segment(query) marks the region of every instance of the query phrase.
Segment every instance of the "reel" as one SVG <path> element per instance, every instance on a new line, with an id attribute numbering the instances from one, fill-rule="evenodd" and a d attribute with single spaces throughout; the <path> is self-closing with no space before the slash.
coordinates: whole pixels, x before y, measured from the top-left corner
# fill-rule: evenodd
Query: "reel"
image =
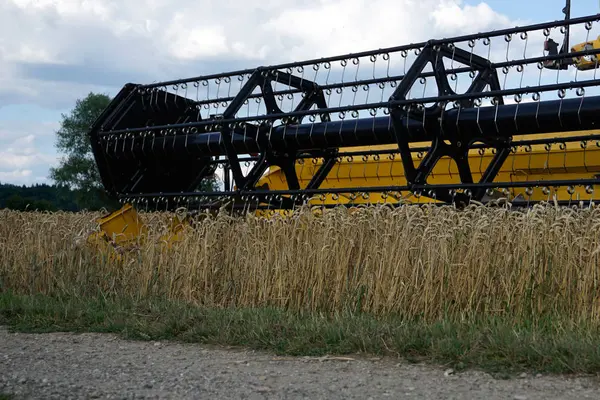
<path id="1" fill-rule="evenodd" d="M 321 206 L 423 203 L 464 205 L 507 199 L 514 203 L 594 201 L 600 170 L 600 96 L 595 69 L 586 68 L 572 72 L 547 66 L 568 64 L 577 59 L 596 60 L 600 49 L 595 45 L 544 55 L 535 44 L 546 40 L 554 29 L 565 33 L 583 28 L 590 33 L 600 17 L 595 15 L 364 52 L 149 84 L 126 84 L 90 130 L 92 148 L 105 190 L 115 199 L 151 210 L 197 209 L 264 210 L 292 210 L 307 204 Z M 217 176 L 218 187 L 206 189 L 205 180 Z"/>

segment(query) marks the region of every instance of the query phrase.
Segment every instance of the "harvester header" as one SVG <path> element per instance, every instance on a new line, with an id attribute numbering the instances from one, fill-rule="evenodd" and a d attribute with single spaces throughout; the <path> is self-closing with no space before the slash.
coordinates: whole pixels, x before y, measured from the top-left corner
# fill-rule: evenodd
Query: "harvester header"
<path id="1" fill-rule="evenodd" d="M 570 19 L 318 59 L 142 85 L 126 84 L 89 132 L 94 154 L 105 189 L 121 201 L 158 209 L 195 208 L 292 209 L 306 203 L 321 205 L 421 202 L 465 204 L 503 198 L 516 202 L 593 200 L 600 169 L 600 100 L 597 55 L 600 49 L 592 35 L 597 31 L 600 15 Z M 552 37 L 570 35 L 585 37 L 585 43 L 566 50 L 549 51 Z M 219 177 L 219 188 L 207 189 L 203 182 L 212 175 Z"/>

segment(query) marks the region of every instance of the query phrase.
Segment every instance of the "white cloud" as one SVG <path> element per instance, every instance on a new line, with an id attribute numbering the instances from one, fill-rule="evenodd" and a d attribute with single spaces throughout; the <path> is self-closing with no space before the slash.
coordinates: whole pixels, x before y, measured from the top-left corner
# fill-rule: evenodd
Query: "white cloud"
<path id="1" fill-rule="evenodd" d="M 10 149 L 7 151 L 0 151 L 0 169 L 22 168 L 30 165 L 35 162 L 35 156 L 24 154 L 14 154 Z"/>
<path id="2" fill-rule="evenodd" d="M 207 57 L 221 56 L 231 51 L 228 47 L 226 37 L 221 27 L 201 27 L 182 30 L 176 20 L 165 33 L 167 38 L 171 38 L 170 54 L 177 58 L 187 60 L 192 60 Z"/>
<path id="3" fill-rule="evenodd" d="M 16 169 L 18 170 L 7 171 L 9 172 L 0 171 L 0 182 L 8 182 L 18 184 L 24 184 L 30 181 L 30 177 L 32 176 L 32 171 L 27 169 Z"/>
<path id="4" fill-rule="evenodd" d="M 9 171 L 0 171 L 0 183 L 6 184 L 6 183 L 18 185 L 24 185 L 29 186 L 35 184 L 52 184 L 47 177 L 41 176 L 37 176 L 32 169 L 17 169 Z"/>
<path id="5" fill-rule="evenodd" d="M 38 176 L 30 169 L 16 169 L 8 172 L 0 171 L 0 183 L 6 183 L 18 185 L 24 185 L 29 186 L 35 184 L 53 184 L 47 177 L 43 176 Z"/>
<path id="6" fill-rule="evenodd" d="M 315 57 L 426 40 L 433 36 L 468 32 L 508 24 L 509 20 L 494 11 L 484 3 L 477 6 L 464 6 L 460 0 L 364 0 L 260 1 L 233 0 L 217 2 L 199 1 L 131 0 L 127 2 L 116 0 L 74 0 L 68 1 L 46 0 L 9 0 L 0 7 L 0 37 L 8 38 L 18 35 L 19 41 L 5 39 L 0 42 L 0 59 L 7 63 L 19 62 L 84 66 L 98 64 L 115 70 L 130 71 L 132 76 L 166 78 L 180 72 L 192 72 L 202 64 L 190 65 L 190 61 L 220 61 L 224 69 L 231 60 L 247 59 L 265 62 L 291 61 L 300 57 Z M 256 65 L 250 60 L 247 67 Z"/>
<path id="7" fill-rule="evenodd" d="M 13 145 L 23 140 L 33 142 L 35 138 L 51 138 L 52 142 L 54 139 L 54 133 L 59 127 L 59 122 L 46 121 L 42 120 L 22 119 L 4 120 L 0 119 L 0 149 L 3 149 L 7 146 Z"/>
<path id="8" fill-rule="evenodd" d="M 250 1 L 243 0 L 203 1 L 131 0 L 124 2 L 117 0 L 5 0 L 0 3 L 0 99 L 0 105 L 34 103 L 45 107 L 64 110 L 72 106 L 76 100 L 91 91 L 114 94 L 127 82 L 143 83 L 258 66 L 403 44 L 433 38 L 511 25 L 509 19 L 482 3 L 472 7 L 459 0 L 293 0 L 282 2 L 278 0 Z"/>
<path id="9" fill-rule="evenodd" d="M 432 11 L 431 16 L 437 31 L 442 31 L 446 34 L 451 35 L 455 35 L 478 32 L 489 29 L 491 27 L 511 27 L 511 20 L 495 11 L 486 3 L 480 3 L 475 6 L 467 5 L 461 5 L 462 2 L 444 0 L 439 3 L 436 8 Z"/>
<path id="10" fill-rule="evenodd" d="M 15 168 L 19 169 L 22 168 L 54 164 L 56 160 L 56 157 L 45 153 L 41 151 L 34 146 L 30 145 L 25 147 L 8 147 L 7 149 L 0 151 L 0 171 L 5 170 L 11 170 Z"/>
<path id="11" fill-rule="evenodd" d="M 510 22 L 508 18 L 494 11 L 484 3 L 474 7 L 462 4 L 462 0 L 406 0 L 402 1 L 384 0 L 324 0 L 307 6 L 290 7 L 269 20 L 265 26 L 266 31 L 293 43 L 286 53 L 286 57 L 300 58 L 319 57 L 412 43 L 445 36 L 469 33 L 481 29 L 490 29 Z"/>
<path id="12" fill-rule="evenodd" d="M 51 122 L 13 119 L 9 121 L 0 121 L 0 182 L 5 183 L 28 184 L 46 182 L 49 166 L 56 166 L 57 156 L 52 145 L 54 141 L 53 132 L 58 128 L 58 123 Z"/>

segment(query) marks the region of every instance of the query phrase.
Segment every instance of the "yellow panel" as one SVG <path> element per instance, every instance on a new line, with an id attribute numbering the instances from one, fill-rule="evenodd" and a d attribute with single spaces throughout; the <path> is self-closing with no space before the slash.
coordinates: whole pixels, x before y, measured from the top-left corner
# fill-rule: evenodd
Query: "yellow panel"
<path id="1" fill-rule="evenodd" d="M 574 57 L 573 59 L 577 68 L 580 70 L 587 70 L 596 68 L 598 66 L 598 62 L 597 55 L 589 55 L 591 56 L 579 57 Z M 597 39 L 590 41 L 581 43 L 576 45 L 572 47 L 571 52 L 577 52 L 587 50 L 600 49 L 600 35 Z"/>
<path id="2" fill-rule="evenodd" d="M 544 145 L 536 145 L 526 149 L 522 147 L 508 157 L 495 180 L 499 182 L 520 182 L 544 180 L 558 180 L 594 178 L 600 171 L 600 147 L 595 143 L 589 143 L 585 149 L 581 147 L 580 142 L 570 142 L 563 145 L 553 144 L 548 151 Z M 377 156 L 344 158 L 334 166 L 320 188 L 343 188 L 383 186 L 402 186 L 406 184 L 402 163 L 399 155 L 390 153 Z M 525 188 L 510 190 L 512 198 L 520 195 L 535 201 L 551 199 L 555 193 L 558 200 L 581 199 L 590 199 L 590 194 L 583 188 L 576 188 L 573 194 L 568 193 L 566 188 L 560 188 L 555 192 L 545 193 L 543 188 L 536 188 L 528 195 Z M 437 164 L 428 179 L 429 184 L 447 184 L 460 182 L 456 164 L 450 158 L 442 158 Z M 344 195 L 320 197 L 312 202 L 316 204 L 347 203 L 351 201 L 358 203 L 396 202 L 393 197 L 382 198 L 380 194 L 370 193 L 368 199 L 360 197 L 351 199 L 348 194 Z M 475 183 L 479 180 L 494 155 L 491 149 L 487 149 L 482 153 L 478 150 L 470 150 L 469 155 L 469 163 Z M 307 159 L 296 162 L 296 170 L 301 188 L 305 188 L 322 163 L 322 159 Z M 266 175 L 259 181 L 258 185 L 267 184 L 271 190 L 288 190 L 285 176 L 278 167 L 272 167 Z M 554 138 L 597 133 L 590 131 L 555 134 L 530 135 L 526 139 Z M 339 151 L 390 150 L 397 152 L 397 146 L 393 145 L 347 148 Z M 418 202 L 417 198 L 404 193 L 407 201 Z M 421 155 L 413 154 L 413 159 L 418 166 Z M 415 143 L 411 147 L 426 147 L 427 143 Z"/>
<path id="3" fill-rule="evenodd" d="M 129 204 L 125 204 L 122 208 L 97 220 L 101 230 L 107 239 L 112 241 L 118 245 L 122 245 L 128 242 L 136 240 L 147 233 L 147 228 L 141 221 L 135 209 Z"/>

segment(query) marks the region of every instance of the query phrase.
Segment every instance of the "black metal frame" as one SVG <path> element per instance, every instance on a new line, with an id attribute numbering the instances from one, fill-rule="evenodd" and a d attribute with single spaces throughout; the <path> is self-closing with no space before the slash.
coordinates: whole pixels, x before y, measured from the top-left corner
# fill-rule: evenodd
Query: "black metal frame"
<path id="1" fill-rule="evenodd" d="M 423 124 L 425 131 L 435 131 L 431 146 L 423 160 L 415 167 L 407 138 L 402 135 L 402 122 L 410 119 L 421 120 L 436 124 L 442 119 L 447 107 L 448 100 L 437 101 L 431 108 L 418 107 L 422 104 L 410 105 L 406 107 L 396 106 L 391 109 L 392 121 L 401 155 L 405 173 L 409 186 L 426 184 L 427 178 L 433 170 L 438 161 L 444 156 L 452 158 L 456 162 L 462 183 L 474 183 L 468 160 L 468 154 L 471 144 L 478 141 L 499 149 L 479 183 L 484 183 L 493 181 L 510 152 L 509 147 L 510 136 L 505 133 L 475 135 L 471 132 L 460 131 L 453 134 L 445 135 L 443 130 Z M 424 47 L 408 73 L 400 83 L 390 100 L 407 100 L 407 94 L 427 65 L 431 62 L 439 96 L 457 96 L 456 92 L 452 89 L 448 80 L 448 74 L 443 62 L 445 58 L 450 58 L 459 63 L 471 66 L 476 71 L 476 75 L 466 94 L 482 93 L 488 85 L 493 92 L 501 90 L 497 73 L 489 61 L 466 51 L 443 44 L 429 44 Z M 447 201 L 469 201 L 466 195 L 451 196 L 447 191 L 435 188 L 433 192 L 436 199 Z M 474 98 L 456 100 L 460 108 L 473 108 Z M 477 190 L 472 197 L 480 201 L 484 194 L 484 190 Z M 504 105 L 502 97 L 497 97 L 496 105 Z M 427 114 L 431 114 L 434 118 L 426 118 Z"/>
<path id="2" fill-rule="evenodd" d="M 225 120 L 233 119 L 243 104 L 247 100 L 256 87 L 260 87 L 267 110 L 267 115 L 280 114 L 284 113 L 277 105 L 272 86 L 272 81 L 287 85 L 294 89 L 301 90 L 304 96 L 301 102 L 295 107 L 294 112 L 309 111 L 315 104 L 319 110 L 327 108 L 327 106 L 323 92 L 316 83 L 301 79 L 288 73 L 262 68 L 258 68 L 251 76 L 247 82 L 220 117 Z M 248 190 L 254 187 L 260 177 L 269 166 L 277 165 L 282 168 L 290 185 L 290 189 L 299 189 L 299 184 L 294 167 L 295 157 L 287 153 L 278 151 L 270 147 L 267 136 L 272 125 L 268 123 L 256 126 L 249 124 L 237 128 L 238 133 L 243 129 L 247 134 L 247 129 L 251 127 L 250 137 L 257 141 L 261 154 L 261 158 L 245 178 L 240 167 L 237 153 L 231 144 L 232 134 L 237 131 L 228 124 L 223 124 L 220 128 L 227 157 L 230 161 L 234 181 L 239 190 Z M 289 118 L 288 123 L 301 123 L 303 116 Z M 331 121 L 328 114 L 324 112 L 321 116 L 321 122 Z"/>
<path id="3" fill-rule="evenodd" d="M 501 88 L 498 70 L 526 65 L 542 65 L 600 53 L 596 50 L 555 54 L 496 63 L 456 46 L 457 41 L 471 43 L 496 37 L 526 36 L 529 31 L 566 27 L 566 32 L 575 24 L 589 24 L 600 19 L 598 15 L 503 30 L 327 58 L 146 85 L 127 84 L 92 128 L 90 133 L 93 151 L 105 186 L 110 194 L 125 201 L 143 198 L 163 201 L 186 198 L 202 199 L 229 198 L 240 205 L 251 201 L 266 207 L 293 208 L 307 200 L 310 195 L 339 193 L 407 191 L 446 202 L 466 204 L 472 200 L 481 201 L 489 188 L 580 185 L 597 185 L 600 181 L 493 182 L 514 146 L 513 136 L 547 132 L 555 128 L 555 132 L 594 129 L 600 121 L 600 97 L 584 97 L 584 88 L 600 86 L 600 79 L 513 88 Z M 340 157 L 353 152 L 341 152 L 339 148 L 396 143 L 407 180 L 407 185 L 321 189 L 321 185 Z M 387 57 L 390 53 L 414 51 L 419 55 L 404 74 L 321 85 L 302 76 L 293 75 L 293 70 L 363 57 Z M 215 79 L 231 80 L 235 76 L 250 76 L 236 95 L 196 101 L 168 93 L 166 86 L 179 87 Z M 388 100 L 334 107 L 327 103 L 325 92 L 360 86 L 399 83 Z M 431 185 L 426 182 L 439 160 L 447 156 L 457 163 L 461 184 Z M 524 95 L 556 91 L 560 93 L 570 89 L 577 89 L 578 98 L 530 104 L 505 105 L 503 98 L 510 95 L 520 99 Z M 227 170 L 225 191 L 211 193 L 198 192 L 193 189 L 200 179 L 213 171 L 216 164 L 223 164 Z M 468 151 L 477 148 L 491 148 L 496 153 L 479 181 L 475 183 L 468 161 Z M 289 190 L 275 191 L 255 186 L 263 174 L 270 166 L 279 166 L 285 175 Z M 295 167 L 298 159 L 319 157 L 325 160 L 306 188 L 301 189 Z M 181 171 L 190 170 L 178 186 L 171 182 L 173 169 L 153 170 L 154 175 L 148 175 L 148 162 L 162 163 L 171 162 L 184 155 L 185 161 L 175 167 Z M 433 77 L 437 87 L 437 95 L 415 99 L 409 97 L 409 92 L 418 80 Z M 450 76 L 467 72 L 472 74 L 473 82 L 465 93 L 455 93 L 449 81 Z M 264 102 L 266 114 L 244 117 L 236 114 L 251 98 Z M 293 110 L 285 112 L 277 104 L 277 96 L 300 94 L 303 98 Z M 228 104 L 223 112 L 206 119 L 194 116 L 196 111 L 211 104 Z M 371 110 L 373 118 L 333 121 L 331 115 Z M 153 158 L 148 157 L 147 137 L 152 139 L 152 151 L 157 140 L 162 144 L 162 152 Z M 147 106 L 160 108 L 164 118 L 149 123 Z M 418 150 L 426 153 L 419 165 L 415 165 L 411 154 Z M 255 161 L 251 170 L 244 176 L 240 162 Z M 529 143 L 564 142 L 565 138 L 533 140 Z M 410 146 L 415 142 L 430 142 L 429 146 L 418 149 Z M 444 59 L 461 65 L 456 68 L 446 68 Z M 492 99 L 492 106 L 482 108 L 481 99 Z M 136 192 L 136 185 L 144 179 L 149 182 Z M 230 190 L 229 170 L 237 190 Z M 274 90 L 273 83 L 288 87 L 282 90 Z M 164 187 L 179 187 L 178 191 L 159 190 Z M 374 117 L 380 109 L 389 117 Z M 355 154 L 376 154 L 376 151 L 362 151 Z M 214 160 L 213 156 L 225 156 L 225 160 Z M 249 153 L 258 153 L 252 157 L 239 157 Z M 305 117 L 310 117 L 312 123 L 303 123 Z M 430 64 L 432 72 L 424 71 Z M 164 96 L 164 106 L 158 103 Z"/>

